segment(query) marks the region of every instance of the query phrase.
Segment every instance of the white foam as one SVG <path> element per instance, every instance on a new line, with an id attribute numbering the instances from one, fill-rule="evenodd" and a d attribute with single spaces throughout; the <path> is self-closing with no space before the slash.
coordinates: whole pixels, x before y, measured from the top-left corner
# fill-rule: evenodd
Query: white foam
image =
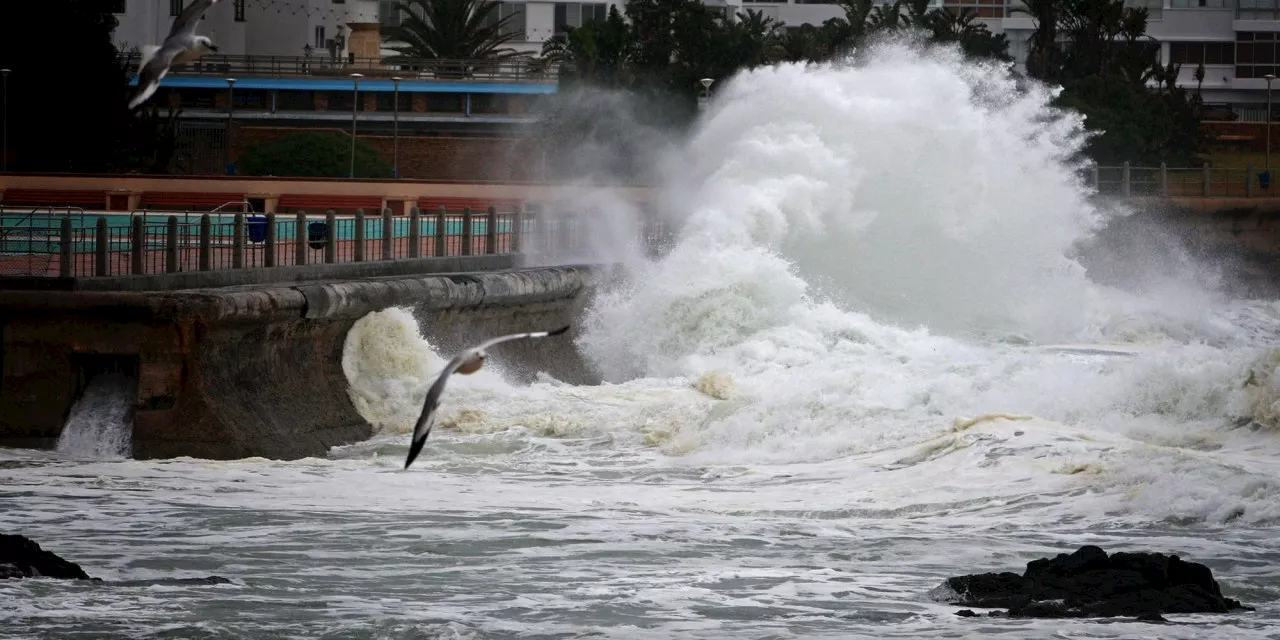
<path id="1" fill-rule="evenodd" d="M 129 376 L 117 373 L 103 373 L 88 381 L 82 394 L 72 406 L 56 445 L 57 451 L 61 454 L 77 458 L 104 459 L 128 457 L 132 452 L 133 412 L 136 396 L 137 382 Z"/>

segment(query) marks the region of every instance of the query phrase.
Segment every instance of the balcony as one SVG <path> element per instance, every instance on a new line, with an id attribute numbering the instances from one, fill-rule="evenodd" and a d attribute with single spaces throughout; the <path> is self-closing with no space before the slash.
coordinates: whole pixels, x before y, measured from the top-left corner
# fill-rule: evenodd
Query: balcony
<path id="1" fill-rule="evenodd" d="M 426 80 L 550 83 L 558 81 L 558 65 L 538 58 L 524 57 L 502 60 L 474 60 L 353 58 L 341 59 L 324 56 L 270 56 L 210 54 L 193 63 L 176 66 L 170 72 L 175 75 L 302 77 L 336 78 L 359 72 L 369 78 L 387 78 L 398 76 L 408 80 Z M 131 71 L 137 70 L 140 54 L 131 53 L 120 56 L 121 62 Z"/>

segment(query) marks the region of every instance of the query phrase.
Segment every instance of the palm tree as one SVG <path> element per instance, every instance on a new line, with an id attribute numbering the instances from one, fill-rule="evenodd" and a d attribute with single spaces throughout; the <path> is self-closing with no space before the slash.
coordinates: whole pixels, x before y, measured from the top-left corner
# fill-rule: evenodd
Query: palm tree
<path id="1" fill-rule="evenodd" d="M 507 59 L 525 54 L 503 45 L 520 35 L 507 30 L 507 23 L 512 16 L 498 18 L 500 2 L 493 0 L 398 0 L 397 7 L 403 17 L 400 26 L 386 30 L 386 39 L 397 44 L 390 47 L 398 55 L 387 58 L 388 62 L 411 60 L 429 60 L 450 61 L 445 72 L 436 67 L 436 76 L 467 77 L 476 69 L 472 61 Z"/>
<path id="2" fill-rule="evenodd" d="M 588 81 L 604 86 L 621 87 L 629 83 L 627 68 L 634 50 L 630 27 L 614 5 L 604 22 L 594 22 L 575 28 L 570 28 L 567 35 L 556 35 L 543 44 L 541 59 L 550 64 L 558 64 L 562 77 Z"/>

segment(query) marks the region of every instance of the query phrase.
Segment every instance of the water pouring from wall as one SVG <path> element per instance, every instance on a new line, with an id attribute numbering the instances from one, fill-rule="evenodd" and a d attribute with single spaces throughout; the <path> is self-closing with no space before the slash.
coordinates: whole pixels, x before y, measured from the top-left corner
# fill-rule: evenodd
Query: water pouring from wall
<path id="1" fill-rule="evenodd" d="M 68 418 L 56 445 L 58 453 L 75 458 L 104 459 L 126 458 L 132 455 L 133 407 L 137 389 L 137 379 L 127 374 L 116 371 L 94 374 L 86 384 L 81 395 L 71 407 Z"/>

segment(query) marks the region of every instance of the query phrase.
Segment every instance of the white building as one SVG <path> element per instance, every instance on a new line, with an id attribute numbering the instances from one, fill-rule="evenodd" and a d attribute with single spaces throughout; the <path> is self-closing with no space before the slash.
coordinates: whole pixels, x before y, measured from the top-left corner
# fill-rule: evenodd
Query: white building
<path id="1" fill-rule="evenodd" d="M 1266 74 L 1276 74 L 1280 64 L 1277 36 L 1280 31 L 1280 0 L 1126 0 L 1129 5 L 1149 7 L 1149 35 L 1162 42 L 1162 59 L 1182 64 L 1181 84 L 1194 88 L 1196 67 L 1203 61 L 1206 70 L 1203 88 L 1206 103 L 1261 103 L 1265 100 Z M 393 2 L 373 0 L 221 0 L 208 14 L 200 30 L 217 41 L 222 55 L 285 56 L 319 55 L 373 57 L 381 45 L 378 28 L 397 25 Z M 544 41 L 568 28 L 606 18 L 609 7 L 619 2 L 545 1 L 503 2 L 499 14 L 512 16 L 509 27 L 518 34 L 510 46 L 536 54 Z M 116 43 L 131 45 L 160 42 L 183 0 L 116 0 L 122 8 Z M 1023 61 L 1034 25 L 1029 17 L 1012 10 L 1021 0 L 933 0 L 933 6 L 974 9 L 995 33 L 1007 33 L 1015 60 Z M 839 6 L 822 0 L 759 1 L 727 0 L 730 10 L 756 9 L 788 26 L 819 23 L 843 14 Z M 726 0 L 704 0 L 725 6 Z"/>

